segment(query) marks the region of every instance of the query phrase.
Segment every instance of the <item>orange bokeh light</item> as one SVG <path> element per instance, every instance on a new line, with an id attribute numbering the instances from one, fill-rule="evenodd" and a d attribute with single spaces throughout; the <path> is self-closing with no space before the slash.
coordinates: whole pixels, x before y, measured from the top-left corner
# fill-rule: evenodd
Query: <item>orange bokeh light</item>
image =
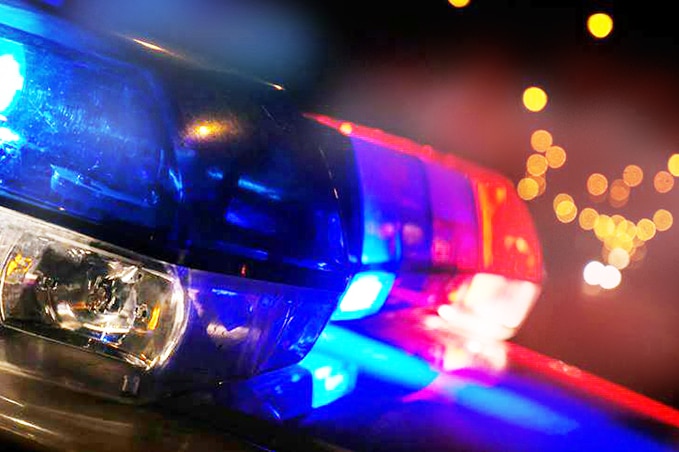
<path id="1" fill-rule="evenodd" d="M 665 171 L 659 171 L 654 178 L 654 187 L 658 193 L 666 193 L 673 189 L 674 183 L 674 177 L 669 172 Z"/>
<path id="2" fill-rule="evenodd" d="M 541 129 L 533 132 L 530 140 L 532 149 L 538 152 L 544 152 L 553 145 L 553 138 L 550 132 Z"/>
<path id="3" fill-rule="evenodd" d="M 598 173 L 594 173 L 589 176 L 587 183 L 587 190 L 590 194 L 594 196 L 598 196 L 603 195 L 607 191 L 608 187 L 608 181 L 606 177 L 602 174 Z"/>

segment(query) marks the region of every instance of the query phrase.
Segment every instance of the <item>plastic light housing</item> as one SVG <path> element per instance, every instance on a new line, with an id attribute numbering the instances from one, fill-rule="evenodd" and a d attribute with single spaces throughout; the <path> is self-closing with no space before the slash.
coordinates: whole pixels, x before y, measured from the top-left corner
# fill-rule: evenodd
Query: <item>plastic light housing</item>
<path id="1" fill-rule="evenodd" d="M 339 305 L 333 314 L 332 320 L 348 320 L 360 318 L 373 314 L 381 309 L 388 296 L 394 282 L 395 275 L 389 272 L 377 271 L 361 272 L 354 276 L 345 292 L 340 299 Z"/>
<path id="2" fill-rule="evenodd" d="M 284 93 L 269 84 L 235 74 L 209 71 L 171 53 L 160 53 L 119 36 L 94 35 L 41 10 L 0 4 L 0 55 L 3 59 L 0 124 L 0 249 L 1 291 L 0 366 L 84 391 L 134 401 L 148 401 L 172 392 L 211 387 L 225 380 L 248 377 L 299 362 L 309 352 L 333 312 L 353 273 L 347 257 L 338 197 L 314 131 Z"/>
<path id="3" fill-rule="evenodd" d="M 147 370 L 164 363 L 173 351 L 186 327 L 188 311 L 181 285 L 173 269 L 151 262 L 133 260 L 92 246 L 92 241 L 80 236 L 2 209 L 0 215 L 0 260 L 3 264 L 0 279 L 0 310 L 3 326 L 30 333 L 115 357 Z"/>
<path id="4" fill-rule="evenodd" d="M 500 174 L 403 138 L 382 131 L 320 115 L 307 115 L 312 119 L 345 135 L 356 155 L 355 162 L 361 192 L 364 234 L 362 244 L 364 270 L 378 267 L 397 276 L 383 310 L 416 309 L 425 316 L 439 312 L 450 329 L 488 338 L 506 339 L 514 335 L 532 308 L 540 293 L 543 274 L 542 252 L 532 218 L 526 206 L 516 194 L 512 183 Z M 416 225 L 409 232 L 404 225 Z"/>

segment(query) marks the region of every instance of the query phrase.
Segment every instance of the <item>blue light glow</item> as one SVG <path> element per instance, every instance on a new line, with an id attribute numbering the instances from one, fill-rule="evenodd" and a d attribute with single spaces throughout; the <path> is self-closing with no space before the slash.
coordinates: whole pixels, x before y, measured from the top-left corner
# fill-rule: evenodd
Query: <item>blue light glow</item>
<path id="1" fill-rule="evenodd" d="M 378 377 L 388 382 L 398 384 L 414 390 L 422 389 L 434 381 L 440 373 L 428 363 L 417 357 L 410 355 L 402 350 L 343 328 L 330 324 L 325 329 L 318 340 L 313 350 L 346 361 L 351 362 L 358 366 L 359 371 Z"/>
<path id="2" fill-rule="evenodd" d="M 23 90 L 25 78 L 25 66 L 22 45 L 5 40 L 0 39 L 0 113 L 5 113 L 13 103 L 16 97 L 17 93 Z"/>
<path id="3" fill-rule="evenodd" d="M 306 369 L 311 373 L 313 382 L 312 399 L 312 407 L 317 408 L 327 405 L 352 392 L 355 386 L 358 371 L 356 366 L 346 362 L 328 356 L 318 352 L 312 351 L 298 364 L 302 367 Z"/>
<path id="4" fill-rule="evenodd" d="M 372 314 L 378 311 L 382 306 L 387 298 L 395 279 L 395 275 L 387 272 L 377 271 L 369 271 L 356 274 L 353 278 L 341 299 L 337 309 L 333 315 L 331 320 L 347 320 L 361 318 Z"/>

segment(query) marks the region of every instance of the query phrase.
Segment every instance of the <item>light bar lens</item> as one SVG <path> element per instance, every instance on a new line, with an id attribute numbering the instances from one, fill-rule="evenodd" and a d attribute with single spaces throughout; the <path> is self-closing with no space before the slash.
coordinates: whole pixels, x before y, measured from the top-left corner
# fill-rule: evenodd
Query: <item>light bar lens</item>
<path id="1" fill-rule="evenodd" d="M 387 298 L 395 280 L 395 275 L 387 272 L 379 271 L 368 271 L 359 273 L 353 277 L 347 289 L 340 300 L 338 307 L 332 317 L 332 320 L 347 320 L 361 318 L 379 311 Z"/>
<path id="2" fill-rule="evenodd" d="M 4 326 L 94 351 L 124 360 L 138 367 L 149 369 L 164 362 L 175 347 L 186 323 L 184 295 L 180 283 L 170 270 L 157 265 L 150 269 L 148 264 L 136 261 L 99 249 L 87 238 L 0 208 L 0 258 L 2 263 L 0 279 L 0 309 Z"/>
<path id="3" fill-rule="evenodd" d="M 0 151 L 0 199 L 60 212 L 92 222 L 168 228 L 172 226 L 171 211 L 166 205 L 177 201 L 180 189 L 172 179 L 171 142 L 165 130 L 165 118 L 160 106 L 158 90 L 146 73 L 130 65 L 115 60 L 98 57 L 93 53 L 77 53 L 56 43 L 0 25 Z"/>
<path id="4" fill-rule="evenodd" d="M 480 336 L 498 339 L 506 339 L 512 336 L 520 326 L 533 306 L 540 293 L 540 286 L 529 281 L 515 280 L 499 275 L 483 273 L 479 273 L 472 276 L 449 295 L 450 304 L 441 305 L 438 309 L 438 314 L 456 329 L 473 333 Z"/>
<path id="5" fill-rule="evenodd" d="M 18 93 L 24 88 L 25 74 L 25 61 L 23 47 L 20 45 L 0 38 L 0 114 L 4 114 L 12 104 Z"/>

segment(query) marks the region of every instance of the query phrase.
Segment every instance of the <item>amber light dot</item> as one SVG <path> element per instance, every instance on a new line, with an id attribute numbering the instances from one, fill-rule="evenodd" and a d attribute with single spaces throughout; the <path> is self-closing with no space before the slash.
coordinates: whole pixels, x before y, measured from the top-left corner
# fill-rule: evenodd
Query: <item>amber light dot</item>
<path id="1" fill-rule="evenodd" d="M 666 193 L 673 189 L 674 183 L 674 178 L 669 172 L 665 171 L 659 171 L 654 178 L 654 187 L 658 193 Z"/>
<path id="2" fill-rule="evenodd" d="M 601 39 L 606 37 L 612 32 L 613 28 L 613 19 L 608 14 L 602 13 L 596 13 L 589 16 L 587 20 L 587 28 L 591 35 L 597 39 Z"/>
<path id="3" fill-rule="evenodd" d="M 569 223 L 573 221 L 577 216 L 577 206 L 572 202 L 567 200 L 560 203 L 555 210 L 557 218 L 560 222 Z"/>
<path id="4" fill-rule="evenodd" d="M 468 6 L 470 2 L 470 0 L 449 0 L 449 4 L 454 7 L 457 8 L 462 8 Z"/>
<path id="5" fill-rule="evenodd" d="M 589 207 L 584 209 L 580 212 L 579 219 L 579 224 L 582 229 L 587 230 L 592 230 L 597 222 L 598 216 L 598 212 L 594 209 Z"/>
<path id="6" fill-rule="evenodd" d="M 545 91 L 541 88 L 533 86 L 526 89 L 523 94 L 523 103 L 526 109 L 532 112 L 538 112 L 544 109 L 547 105 L 548 97 Z"/>
<path id="7" fill-rule="evenodd" d="M 628 198 L 630 193 L 630 189 L 628 185 L 621 179 L 615 179 L 611 184 L 609 195 L 612 200 L 619 202 L 624 201 Z"/>
<path id="8" fill-rule="evenodd" d="M 554 198 L 553 203 L 553 207 L 556 212 L 556 210 L 559 204 L 560 204 L 564 201 L 569 201 L 569 202 L 574 204 L 574 200 L 571 195 L 570 195 L 566 193 L 558 193 Z"/>
<path id="9" fill-rule="evenodd" d="M 524 200 L 531 200 L 538 196 L 539 190 L 540 188 L 538 182 L 531 178 L 522 178 L 517 185 L 517 192 L 520 198 Z"/>
<path id="10" fill-rule="evenodd" d="M 544 152 L 551 147 L 553 143 L 553 139 L 552 135 L 548 131 L 540 129 L 533 132 L 530 140 L 532 149 L 538 152 Z"/>
<path id="11" fill-rule="evenodd" d="M 668 160 L 668 165 L 667 163 L 668 170 L 673 176 L 678 177 L 679 177 L 679 154 L 673 154 Z"/>
<path id="12" fill-rule="evenodd" d="M 629 165 L 624 168 L 623 174 L 623 180 L 626 185 L 630 187 L 636 187 L 642 183 L 643 179 L 643 170 L 639 166 L 635 165 Z"/>
<path id="13" fill-rule="evenodd" d="M 602 174 L 598 173 L 594 173 L 589 176 L 587 183 L 587 190 L 591 195 L 595 196 L 599 196 L 603 194 L 607 191 L 608 187 L 608 181 L 606 177 Z"/>
<path id="14" fill-rule="evenodd" d="M 548 162 L 544 155 L 538 154 L 532 154 L 527 160 L 526 165 L 526 169 L 529 174 L 533 176 L 540 176 L 544 174 L 547 170 L 548 166 Z"/>
<path id="15" fill-rule="evenodd" d="M 673 217 L 671 213 L 667 210 L 663 209 L 658 209 L 655 213 L 653 217 L 653 223 L 655 224 L 657 231 L 662 231 L 660 232 L 666 231 L 672 227 L 673 221 Z"/>
<path id="16" fill-rule="evenodd" d="M 656 234 L 656 227 L 653 221 L 649 219 L 645 218 L 640 220 L 637 224 L 637 237 L 642 240 L 645 241 L 651 240 Z"/>
<path id="17" fill-rule="evenodd" d="M 565 150 L 559 146 L 551 146 L 546 152 L 546 158 L 550 168 L 557 169 L 561 167 L 565 164 L 567 157 Z"/>

